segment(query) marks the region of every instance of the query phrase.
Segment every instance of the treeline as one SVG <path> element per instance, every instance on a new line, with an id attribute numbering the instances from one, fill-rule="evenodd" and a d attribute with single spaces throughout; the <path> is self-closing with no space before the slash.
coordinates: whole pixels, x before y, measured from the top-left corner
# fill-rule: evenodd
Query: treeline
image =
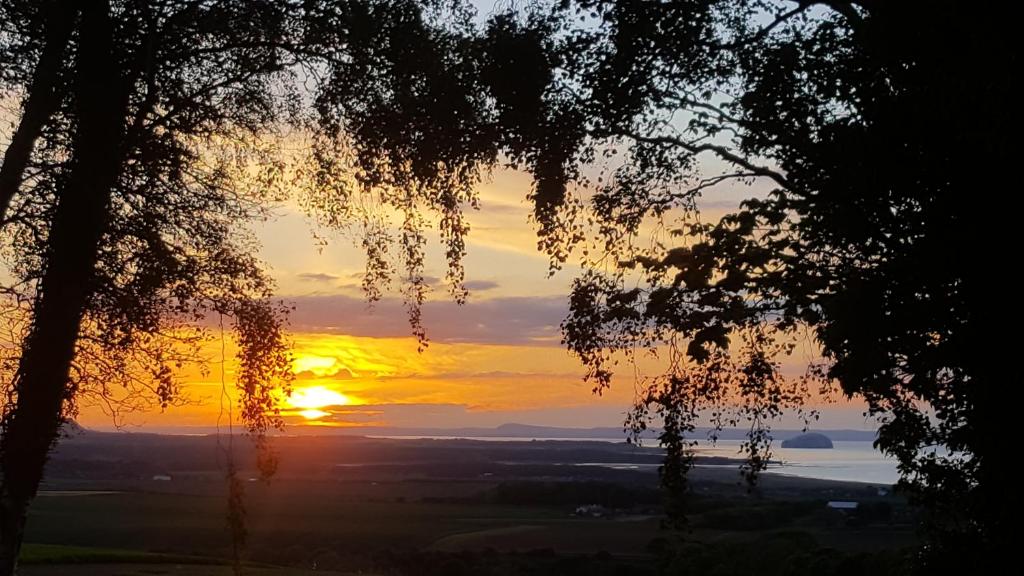
<path id="1" fill-rule="evenodd" d="M 629 508 L 639 506 L 655 506 L 661 504 L 665 494 L 656 487 L 617 484 L 605 482 L 585 481 L 583 482 L 515 482 L 503 483 L 492 489 L 481 494 L 480 498 L 491 504 L 508 505 L 567 506 L 597 505 L 609 508 Z"/>
<path id="2" fill-rule="evenodd" d="M 714 574 L 720 576 L 745 576 L 751 574 L 762 576 L 816 576 L 821 575 L 844 576 L 895 576 L 911 572 L 911 553 L 907 550 L 844 551 L 821 545 L 812 534 L 801 531 L 777 531 L 752 540 L 716 542 L 712 543 L 679 541 L 674 543 L 668 538 L 655 539 L 649 548 L 659 556 L 655 575 L 692 576 Z"/>

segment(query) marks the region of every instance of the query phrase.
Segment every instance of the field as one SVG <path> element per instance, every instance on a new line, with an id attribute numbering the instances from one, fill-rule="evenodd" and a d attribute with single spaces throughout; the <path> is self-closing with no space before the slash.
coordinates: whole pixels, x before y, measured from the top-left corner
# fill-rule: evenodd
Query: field
<path id="1" fill-rule="evenodd" d="M 126 576 L 179 575 L 184 576 L 226 576 L 232 573 L 231 567 L 216 559 L 141 552 L 137 551 L 86 547 L 37 544 L 28 543 L 23 549 L 21 559 L 21 573 L 30 576 L 54 576 L 71 572 L 85 576 L 105 576 L 109 575 Z M 331 574 L 329 572 L 267 566 L 249 565 L 245 571 L 253 576 L 311 576 L 315 574 Z"/>
<path id="2" fill-rule="evenodd" d="M 499 447 L 492 459 L 482 457 L 489 447 L 441 444 L 411 446 L 390 443 L 379 447 L 369 464 L 354 466 L 350 447 L 347 465 L 336 466 L 337 455 L 306 458 L 286 468 L 273 482 L 246 481 L 249 573 L 286 576 L 308 570 L 397 575 L 522 574 L 658 574 L 683 551 L 697 565 L 702 558 L 757 562 L 767 554 L 787 566 L 803 557 L 808 563 L 871 559 L 915 544 L 911 516 L 901 499 L 878 496 L 874 487 L 771 477 L 754 493 L 737 483 L 734 470 L 697 469 L 686 532 L 663 531 L 661 497 L 653 470 L 624 471 L 592 466 L 570 466 L 572 447 L 557 443 Z M 175 459 L 157 450 L 102 450 L 103 460 L 83 458 L 90 450 L 69 451 L 65 446 L 57 459 L 45 493 L 36 500 L 29 523 L 25 575 L 48 575 L 73 565 L 77 574 L 177 574 L 193 576 L 226 574 L 230 545 L 225 526 L 226 501 L 222 474 L 202 462 Z M 828 499 L 858 499 L 864 513 L 852 518 L 824 507 Z M 616 447 L 604 456 L 610 461 L 646 457 L 642 452 L 629 456 Z M 146 476 L 153 470 L 166 470 L 172 481 L 158 481 Z M 580 457 L 593 462 L 596 448 L 585 442 Z M 155 466 L 147 457 L 174 464 Z M 174 454 L 191 454 L 178 445 Z"/>

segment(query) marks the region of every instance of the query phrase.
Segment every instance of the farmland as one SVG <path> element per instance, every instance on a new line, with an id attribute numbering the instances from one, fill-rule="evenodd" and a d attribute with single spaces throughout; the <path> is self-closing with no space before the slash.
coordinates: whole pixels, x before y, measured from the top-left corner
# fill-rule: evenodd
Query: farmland
<path id="1" fill-rule="evenodd" d="M 246 558 L 255 574 L 278 569 L 400 574 L 441 574 L 476 573 L 502 566 L 512 574 L 569 574 L 573 573 L 655 574 L 682 548 L 692 558 L 725 554 L 755 560 L 761 551 L 814 560 L 817 556 L 862 562 L 877 559 L 892 564 L 902 548 L 915 543 L 909 510 L 899 497 L 879 496 L 874 486 L 769 476 L 753 493 L 739 483 L 735 469 L 715 466 L 696 469 L 687 531 L 663 531 L 661 499 L 654 470 L 571 465 L 574 458 L 643 461 L 651 455 L 643 450 L 591 442 L 481 443 L 292 438 L 288 453 L 304 459 L 283 464 L 280 476 L 268 483 L 246 476 L 248 544 Z M 146 438 L 147 450 L 119 438 L 97 438 L 77 446 L 68 442 L 56 454 L 46 492 L 36 500 L 28 528 L 28 541 L 61 554 L 26 555 L 26 574 L 50 574 L 61 561 L 103 570 L 117 559 L 118 574 L 160 569 L 190 575 L 220 574 L 231 546 L 225 527 L 226 497 L 214 450 L 204 450 L 210 440 Z M 874 515 L 851 518 L 823 506 L 827 499 L 855 499 Z M 154 480 L 155 469 L 172 480 Z"/>

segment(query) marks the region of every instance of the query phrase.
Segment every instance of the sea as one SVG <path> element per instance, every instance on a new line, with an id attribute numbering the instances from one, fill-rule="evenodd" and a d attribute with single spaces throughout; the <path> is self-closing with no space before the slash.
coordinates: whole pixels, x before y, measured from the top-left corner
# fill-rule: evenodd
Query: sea
<path id="1" fill-rule="evenodd" d="M 777 445 L 772 447 L 771 463 L 766 472 L 796 477 L 843 481 L 861 482 L 879 485 L 888 485 L 895 484 L 899 478 L 896 460 L 883 454 L 872 446 L 871 441 L 833 441 L 833 449 L 804 449 L 782 448 Z M 741 441 L 737 440 L 719 440 L 714 447 L 699 447 L 699 454 L 730 457 L 743 457 L 739 454 Z"/>
<path id="2" fill-rule="evenodd" d="M 899 478 L 896 460 L 883 454 L 873 447 L 872 441 L 833 441 L 833 449 L 802 449 L 782 448 L 779 441 L 773 444 L 771 460 L 766 473 L 806 478 L 869 483 L 875 485 L 893 485 Z M 380 436 L 398 439 L 421 438 L 478 440 L 499 442 L 504 441 L 593 441 L 623 443 L 623 439 L 607 438 L 542 438 L 520 437 L 474 437 L 442 436 Z M 713 447 L 703 442 L 697 449 L 699 455 L 742 458 L 741 440 L 719 440 Z M 606 466 L 616 468 L 640 468 L 648 465 L 634 465 L 613 464 L 594 462 L 585 465 Z M 645 446 L 656 446 L 655 441 L 647 440 Z"/>

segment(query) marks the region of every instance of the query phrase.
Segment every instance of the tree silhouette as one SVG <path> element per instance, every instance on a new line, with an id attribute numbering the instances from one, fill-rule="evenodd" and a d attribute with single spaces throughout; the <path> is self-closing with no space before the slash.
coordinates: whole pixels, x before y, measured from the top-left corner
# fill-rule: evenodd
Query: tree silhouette
<path id="1" fill-rule="evenodd" d="M 4 288 L 5 319 L 13 321 L 12 346 L 3 348 L 9 377 L 0 440 L 0 574 L 14 573 L 28 508 L 38 488 L 47 454 L 62 423 L 84 399 L 168 406 L 179 394 L 174 370 L 194 358 L 196 348 L 215 334 L 218 318 L 228 318 L 239 346 L 237 378 L 243 422 L 260 445 L 267 430 L 280 424 L 275 404 L 291 375 L 283 308 L 271 301 L 272 283 L 257 260 L 243 223 L 262 216 L 288 190 L 299 189 L 310 211 L 329 224 L 363 223 L 369 260 L 369 287 L 380 286 L 392 273 L 387 246 L 397 243 L 413 327 L 425 342 L 418 311 L 425 289 L 422 271 L 425 215 L 437 211 L 448 253 L 452 292 L 463 295 L 461 264 L 466 226 L 460 216 L 483 164 L 494 161 L 496 147 L 457 137 L 455 102 L 481 93 L 462 81 L 467 36 L 459 28 L 469 14 L 444 3 L 402 1 L 90 0 L 82 2 L 15 2 L 3 4 L 0 60 L 14 64 L 3 76 L 4 90 L 21 96 L 22 113 L 2 166 L 5 216 L 1 249 L 12 280 Z M 400 209 L 406 218 L 397 237 L 362 207 L 365 200 Z M 231 479 L 232 518 L 239 519 L 240 481 Z M 262 459 L 263 470 L 272 472 L 273 458 Z M 236 544 L 245 532 L 233 523 Z"/>
<path id="2" fill-rule="evenodd" d="M 583 133 L 562 174 L 578 186 L 559 213 L 578 216 L 552 229 L 546 244 L 575 247 L 590 270 L 576 281 L 564 329 L 566 344 L 582 359 L 598 392 L 610 384 L 615 361 L 649 350 L 660 352 L 665 372 L 646 379 L 631 424 L 642 429 L 653 412 L 665 422 L 661 440 L 669 449 L 662 480 L 682 491 L 697 419 L 750 426 L 748 475 L 756 474 L 770 452 L 769 421 L 787 409 L 801 410 L 814 388 L 837 383 L 845 395 L 864 399 L 881 426 L 876 446 L 899 460 L 902 487 L 929 511 L 929 553 L 943 568 L 1008 549 L 1010 515 L 1004 497 L 1018 500 L 998 441 L 1000 427 L 1011 420 L 991 351 L 981 344 L 996 314 L 980 255 L 999 244 L 999 226 L 981 232 L 992 216 L 973 193 L 995 183 L 982 167 L 1009 162 L 1010 132 L 1001 128 L 1004 114 L 1017 115 L 1003 76 L 1017 60 L 1006 40 L 1014 34 L 997 11 L 967 8 L 958 3 L 824 2 L 740 2 L 707 0 L 666 4 L 589 1 L 566 3 L 544 14 L 547 37 L 562 60 L 551 91 L 571 93 L 581 114 L 567 131 Z M 703 223 L 696 212 L 696 199 L 730 183 L 763 187 L 719 222 Z M 807 335 L 821 352 L 802 377 L 785 376 L 780 365 Z"/>
<path id="3" fill-rule="evenodd" d="M 538 244 L 555 269 L 576 253 L 588 270 L 575 283 L 564 328 L 566 345 L 582 359 L 598 392 L 610 385 L 615 361 L 649 350 L 663 354 L 665 371 L 646 380 L 631 424 L 642 429 L 652 413 L 661 417 L 668 454 L 662 480 L 677 493 L 683 491 L 697 418 L 749 425 L 747 476 L 754 480 L 771 452 L 770 421 L 788 409 L 801 410 L 814 387 L 837 384 L 846 395 L 863 398 L 881 423 L 878 447 L 899 459 L 903 486 L 929 510 L 930 558 L 948 569 L 954 561 L 1009 548 L 1010 499 L 1019 502 L 997 432 L 1011 418 L 987 344 L 1001 304 L 993 301 L 985 260 L 1005 226 L 974 234 L 991 216 L 971 192 L 1002 186 L 991 167 L 1009 164 L 1007 119 L 1017 109 L 1002 78 L 1017 63 L 1010 20 L 996 11 L 939 3 L 688 0 L 670 3 L 588 0 L 510 7 L 478 25 L 460 2 L 396 0 L 91 0 L 74 4 L 69 32 L 64 3 L 5 2 L 0 47 L 4 88 L 23 94 L 21 117 L 0 171 L 5 255 L 15 280 L 6 290 L 27 321 L 3 418 L 2 575 L 13 568 L 24 519 L 61 417 L 96 380 L 97 366 L 134 364 L 140 350 L 162 402 L 176 390 L 168 370 L 213 313 L 233 318 L 250 369 L 240 384 L 255 433 L 274 423 L 269 391 L 287 372 L 280 315 L 267 300 L 271 288 L 237 223 L 259 215 L 282 187 L 298 187 L 308 210 L 327 226 L 361 225 L 367 256 L 366 286 L 372 299 L 397 272 L 404 285 L 414 332 L 426 343 L 418 312 L 426 291 L 422 272 L 427 212 L 437 214 L 455 299 L 463 298 L 464 208 L 475 206 L 474 184 L 499 161 L 531 171 Z M 719 222 L 701 222 L 696 199 L 725 185 L 765 186 Z M 786 376 L 780 366 L 807 334 L 823 356 L 801 377 Z M 277 146 L 288 138 L 304 139 L 308 154 L 292 166 Z M 704 157 L 724 166 L 709 174 Z"/>

